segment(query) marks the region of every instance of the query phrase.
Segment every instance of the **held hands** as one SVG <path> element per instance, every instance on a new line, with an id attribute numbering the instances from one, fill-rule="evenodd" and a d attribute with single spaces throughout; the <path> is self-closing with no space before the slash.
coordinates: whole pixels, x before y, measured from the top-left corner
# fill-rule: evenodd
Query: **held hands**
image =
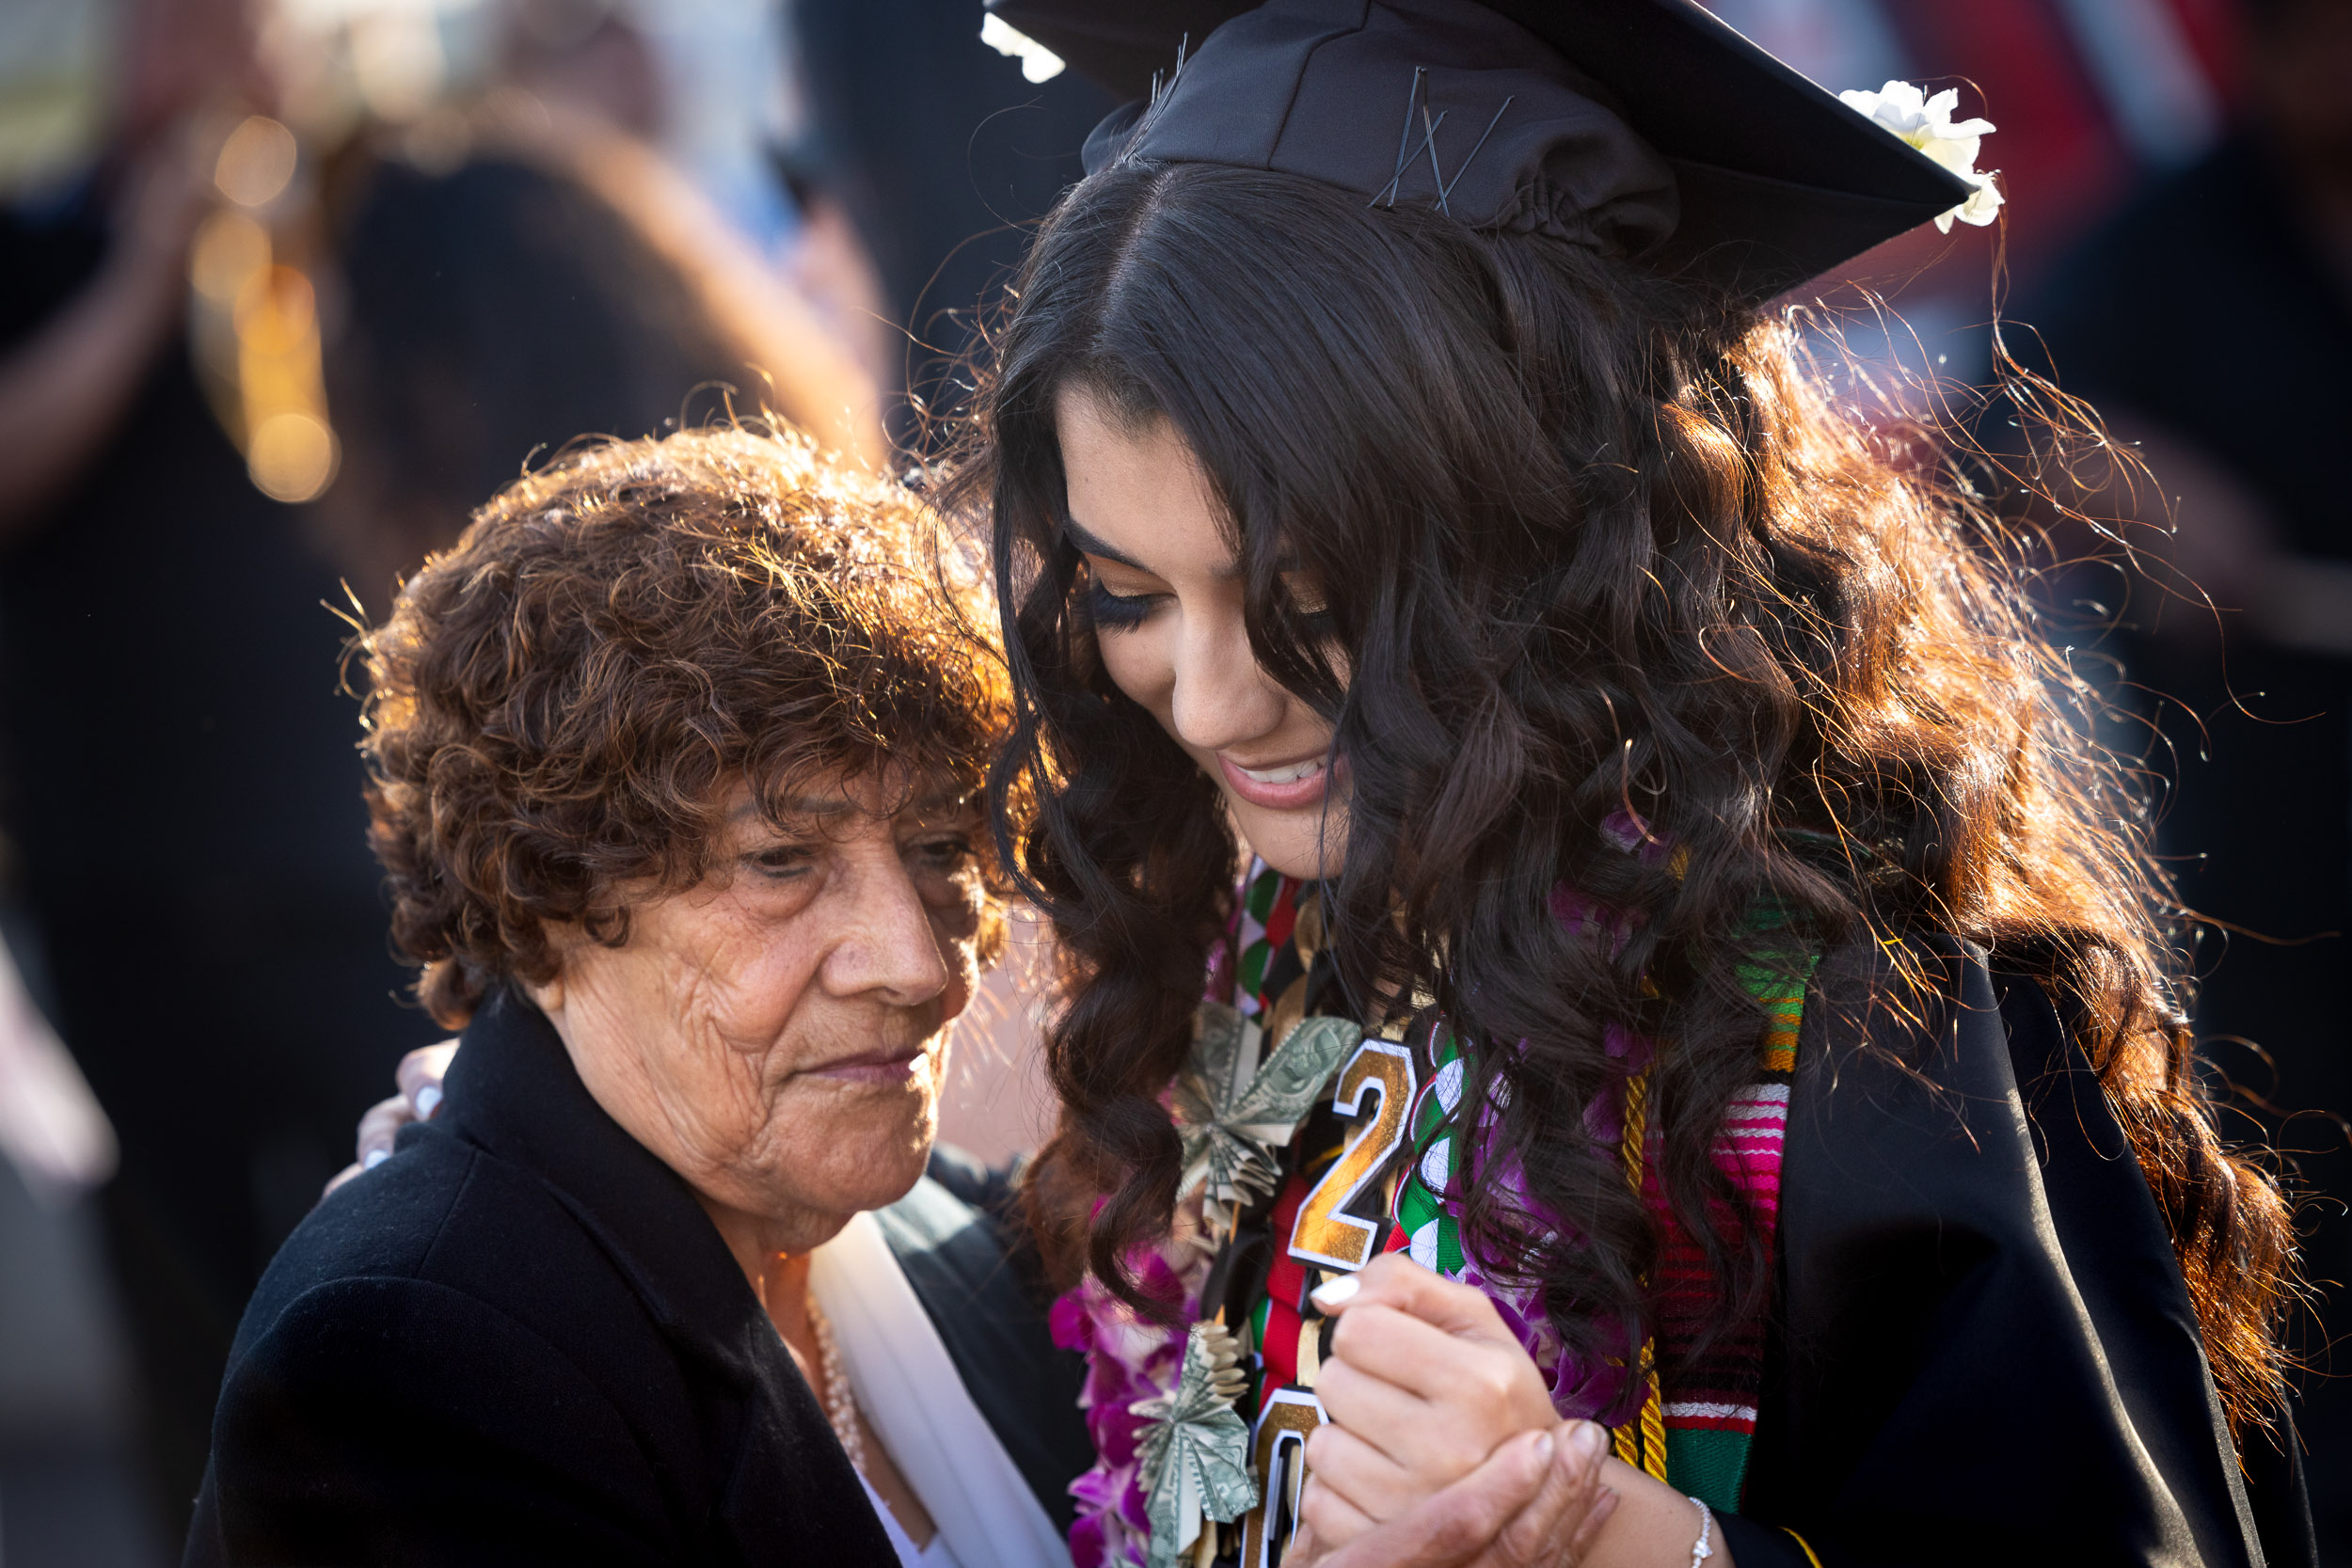
<path id="1" fill-rule="evenodd" d="M 1320 1568 L 1679 1568 L 1705 1560 L 1708 1568 L 1735 1568 L 1725 1544 L 1715 1538 L 1700 1552 L 1702 1511 L 1692 1498 L 1610 1456 L 1606 1434 L 1593 1422 L 1559 1422 L 1533 1362 L 1484 1295 L 1391 1254 L 1316 1292 L 1316 1305 L 1339 1321 L 1314 1388 L 1330 1419 L 1308 1437 L 1300 1560 Z"/>
<path id="2" fill-rule="evenodd" d="M 394 1073 L 399 1093 L 369 1108 L 358 1123 L 356 1162 L 336 1175 L 322 1192 L 324 1196 L 391 1155 L 399 1130 L 412 1122 L 430 1120 L 441 1103 L 443 1081 L 460 1042 L 452 1039 L 407 1053 Z"/>
<path id="3" fill-rule="evenodd" d="M 1301 1500 L 1302 1515 L 1321 1543 L 1336 1547 L 1400 1515 L 1486 1463 L 1504 1442 L 1525 1432 L 1549 1432 L 1560 1424 L 1535 1366 L 1484 1294 L 1391 1254 L 1316 1291 L 1315 1304 L 1339 1320 L 1314 1387 L 1330 1419 L 1308 1439 L 1309 1483 Z"/>
<path id="4" fill-rule="evenodd" d="M 1575 1568 L 1618 1503 L 1617 1494 L 1601 1484 L 1606 1441 L 1601 1429 L 1589 1422 L 1565 1422 L 1547 1431 L 1520 1433 L 1467 1476 L 1332 1550 L 1315 1534 L 1316 1482 L 1311 1476 L 1303 1501 L 1308 1516 L 1284 1560 L 1288 1568 Z"/>

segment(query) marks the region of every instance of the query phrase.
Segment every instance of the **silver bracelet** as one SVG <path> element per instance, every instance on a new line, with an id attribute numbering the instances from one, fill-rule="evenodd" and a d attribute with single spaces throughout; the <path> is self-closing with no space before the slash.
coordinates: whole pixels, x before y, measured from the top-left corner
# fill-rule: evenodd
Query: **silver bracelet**
<path id="1" fill-rule="evenodd" d="M 1699 1533 L 1692 1552 L 1691 1568 L 1697 1568 L 1714 1554 L 1710 1543 L 1712 1519 L 1710 1512 L 1704 1501 L 1694 1497 L 1691 1499 L 1697 1508 L 1700 1520 Z"/>

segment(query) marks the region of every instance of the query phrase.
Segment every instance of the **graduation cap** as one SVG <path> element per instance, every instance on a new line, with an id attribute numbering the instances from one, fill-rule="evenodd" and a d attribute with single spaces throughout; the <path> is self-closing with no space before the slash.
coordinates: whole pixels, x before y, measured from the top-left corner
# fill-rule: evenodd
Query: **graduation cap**
<path id="1" fill-rule="evenodd" d="M 1121 158 L 1208 163 L 1290 172 L 1364 194 L 1369 203 L 1433 205 L 1474 228 L 1546 232 L 1762 301 L 1965 202 L 1976 187 L 1686 0 L 984 0 L 988 10 L 1130 103 L 1099 128 L 1087 148 L 1089 172 Z"/>

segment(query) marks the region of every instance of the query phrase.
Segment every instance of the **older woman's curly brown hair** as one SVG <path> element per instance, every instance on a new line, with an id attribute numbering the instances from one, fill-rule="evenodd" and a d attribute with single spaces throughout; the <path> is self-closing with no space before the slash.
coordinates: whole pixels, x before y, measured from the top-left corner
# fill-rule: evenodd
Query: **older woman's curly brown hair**
<path id="1" fill-rule="evenodd" d="M 457 1028 L 501 980 L 546 981 L 557 969 L 549 928 L 577 926 L 611 945 L 627 940 L 628 897 L 688 887 L 708 876 L 722 817 L 739 780 L 771 811 L 818 781 L 878 775 L 903 786 L 978 788 L 1010 712 L 1000 658 L 969 629 L 991 622 L 979 577 L 938 552 L 921 503 L 894 486 L 824 462 L 804 438 L 737 425 L 574 449 L 504 490 L 403 590 L 390 619 L 363 639 L 371 842 L 389 876 L 395 946 L 423 969 L 417 994 L 438 1022 Z"/>

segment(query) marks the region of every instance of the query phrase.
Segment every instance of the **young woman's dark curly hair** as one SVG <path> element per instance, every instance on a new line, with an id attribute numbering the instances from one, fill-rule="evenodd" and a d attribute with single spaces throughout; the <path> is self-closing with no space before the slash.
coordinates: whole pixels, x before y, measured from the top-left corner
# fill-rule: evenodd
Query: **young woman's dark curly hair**
<path id="1" fill-rule="evenodd" d="M 1108 1196 L 1090 1225 L 1091 1267 L 1134 1295 L 1120 1259 L 1168 1223 L 1180 1148 L 1161 1095 L 1184 1058 L 1206 959 L 1232 914 L 1237 847 L 1214 782 L 1100 668 L 1066 515 L 1055 395 L 1073 388 L 1127 421 L 1169 420 L 1205 471 L 1240 552 L 1251 643 L 1265 670 L 1331 720 L 1349 782 L 1343 863 L 1324 888 L 1326 943 L 1354 998 L 1435 996 L 1463 1039 L 1525 1045 L 1477 1053 L 1478 1071 L 1509 1084 L 1505 1137 L 1537 1197 L 1582 1229 L 1544 1239 L 1473 1196 L 1468 1234 L 1583 1310 L 1556 1327 L 1600 1354 L 1644 1314 L 1656 1239 L 1613 1161 L 1591 1149 L 1582 1109 L 1613 1081 L 1602 1031 L 1619 1022 L 1673 1042 L 1655 1071 L 1669 1196 L 1740 1317 L 1772 1289 L 1754 1228 L 1708 1224 L 1710 1202 L 1739 1200 L 1707 1151 L 1731 1097 L 1753 1079 L 1759 1016 L 1731 976 L 1758 899 L 1783 900 L 1816 940 L 1947 932 L 2039 978 L 2072 1020 L 2169 1223 L 2231 1418 L 2260 1422 L 2280 1390 L 2277 1326 L 2293 1244 L 2280 1190 L 2257 1164 L 2224 1148 L 2193 1056 L 2141 800 L 2066 705 L 2085 696 L 2036 628 L 2006 536 L 1924 452 L 1867 433 L 1829 405 L 1790 324 L 1686 292 L 1665 277 L 1538 235 L 1489 233 L 1287 175 L 1203 165 L 1124 164 L 1077 186 L 1042 230 L 994 341 L 959 500 L 991 507 L 1018 721 L 995 787 L 1035 795 L 1036 816 L 1003 832 L 1066 951 L 1068 994 L 1048 1046 L 1066 1117 L 1041 1171 Z M 1561 883 L 1646 918 L 1618 953 L 1578 939 L 1544 911 Z M 1600 831 L 1620 810 L 1688 856 L 1625 855 Z M 1302 608 L 1282 585 L 1303 578 L 1324 602 Z"/>
<path id="2" fill-rule="evenodd" d="M 370 839 L 389 876 L 395 948 L 422 968 L 417 994 L 437 1022 L 460 1028 L 497 983 L 548 981 L 558 968 L 549 927 L 575 926 L 615 946 L 627 939 L 628 895 L 690 887 L 706 877 L 738 782 L 771 814 L 818 781 L 880 774 L 906 787 L 976 793 L 1010 717 L 1004 670 L 993 648 L 967 631 L 992 613 L 980 573 L 937 569 L 930 515 L 900 488 L 821 459 L 805 437 L 732 425 L 575 448 L 503 490 L 405 587 L 389 620 L 363 639 Z M 1002 947 L 1002 908 L 992 904 L 983 931 L 983 962 Z"/>

